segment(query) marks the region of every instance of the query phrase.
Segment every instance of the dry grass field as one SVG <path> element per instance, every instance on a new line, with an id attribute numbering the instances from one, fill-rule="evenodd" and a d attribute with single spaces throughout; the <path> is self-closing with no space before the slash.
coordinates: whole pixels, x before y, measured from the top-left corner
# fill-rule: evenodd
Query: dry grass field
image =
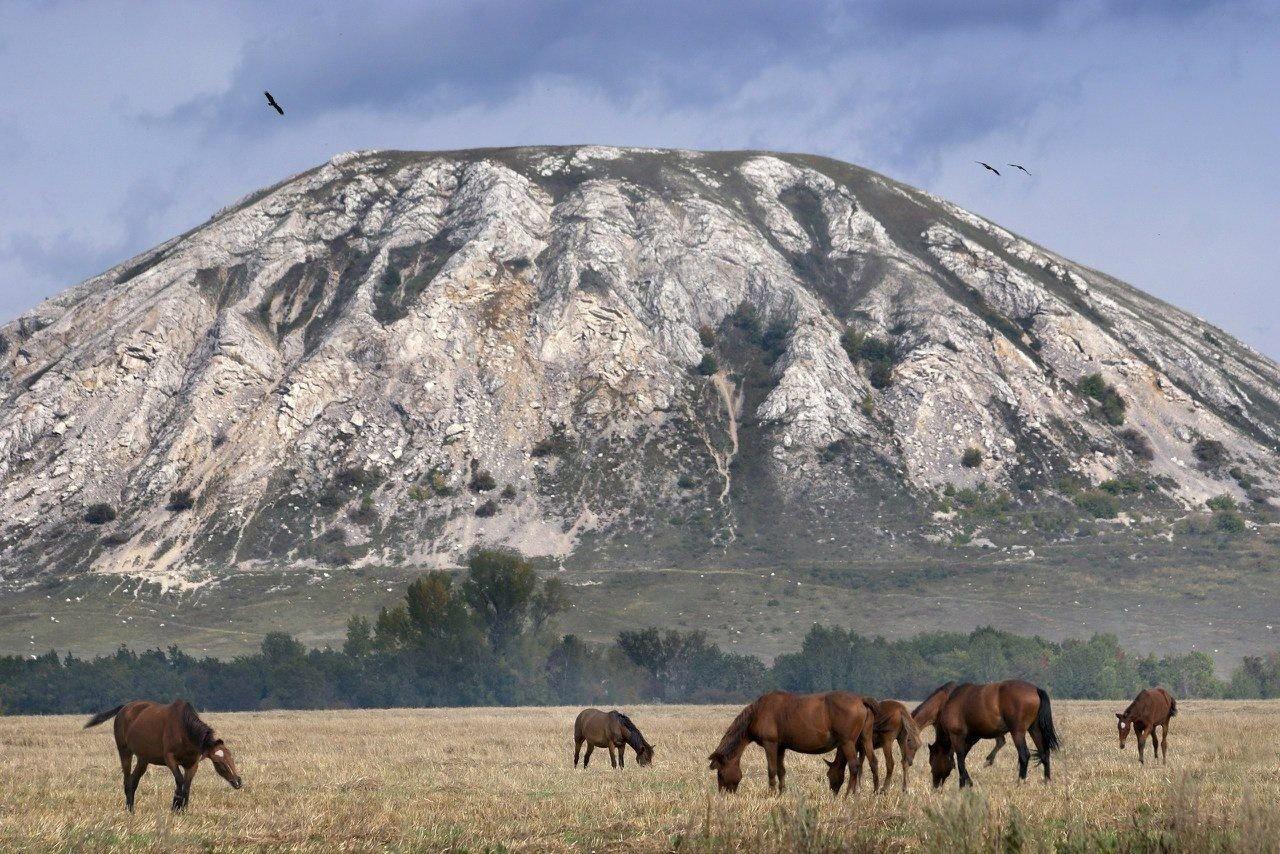
<path id="1" fill-rule="evenodd" d="M 125 813 L 110 725 L 82 731 L 82 717 L 0 717 L 0 849 L 31 851 L 504 851 L 940 850 L 966 851 L 1280 851 L 1280 702 L 1184 702 L 1173 726 L 1169 765 L 1138 766 L 1133 748 L 1117 750 L 1112 712 L 1123 703 L 1057 702 L 1053 707 L 1065 744 L 1049 787 L 1037 780 L 1017 785 L 1013 748 L 1006 748 L 993 768 L 975 767 L 976 794 L 961 796 L 951 780 L 944 792 L 930 791 L 925 751 L 912 771 L 909 791 L 832 799 L 819 758 L 788 755 L 788 793 L 772 797 L 767 790 L 761 751 L 752 747 L 743 764 L 747 775 L 738 796 L 719 797 L 705 759 L 737 707 L 635 707 L 629 711 L 658 751 L 652 767 L 611 771 L 606 753 L 597 750 L 589 771 L 572 768 L 571 725 L 576 709 L 554 708 L 207 714 L 235 751 L 247 786 L 234 792 L 204 763 L 194 783 L 190 809 L 176 818 L 168 813 L 172 781 L 166 770 L 151 768 L 139 789 L 137 814 Z"/>

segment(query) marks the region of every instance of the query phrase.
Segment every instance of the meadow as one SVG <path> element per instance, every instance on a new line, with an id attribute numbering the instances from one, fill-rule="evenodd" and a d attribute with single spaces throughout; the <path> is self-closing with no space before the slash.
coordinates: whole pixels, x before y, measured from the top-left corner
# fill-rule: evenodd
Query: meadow
<path id="1" fill-rule="evenodd" d="M 1033 766 L 1029 782 L 1018 785 L 1014 751 L 1007 747 L 991 769 L 972 762 L 976 791 L 959 794 L 952 778 L 940 793 L 930 789 L 926 750 L 917 757 L 905 795 L 895 781 L 884 794 L 831 797 L 820 758 L 788 754 L 788 791 L 781 796 L 768 793 L 761 750 L 752 746 L 743 760 L 746 776 L 737 796 L 719 796 L 706 760 L 738 706 L 638 706 L 627 709 L 657 750 L 653 766 L 611 770 L 606 752 L 597 750 L 587 771 L 572 766 L 571 726 L 577 708 L 537 708 L 215 713 L 205 715 L 235 752 L 246 786 L 234 792 L 202 762 L 186 814 L 169 814 L 172 780 L 166 769 L 150 768 L 139 789 L 136 814 L 125 813 L 110 724 L 83 731 L 83 716 L 0 717 L 0 849 L 31 851 L 731 851 L 1275 851 L 1280 850 L 1280 701 L 1185 701 L 1172 727 L 1169 764 L 1139 766 L 1132 742 L 1123 753 L 1117 747 L 1113 713 L 1126 703 L 1057 701 L 1053 710 L 1065 743 L 1047 787 Z"/>

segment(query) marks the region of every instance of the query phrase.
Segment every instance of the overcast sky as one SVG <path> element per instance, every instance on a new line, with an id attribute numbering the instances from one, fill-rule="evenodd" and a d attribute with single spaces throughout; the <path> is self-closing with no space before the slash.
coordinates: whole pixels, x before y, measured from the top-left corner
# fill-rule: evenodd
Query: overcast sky
<path id="1" fill-rule="evenodd" d="M 1209 319 L 1273 357 L 1280 356 L 1280 302 L 1274 293 L 1280 262 L 1280 16 L 1274 2 L 1190 0 L 894 0 L 827 3 L 671 0 L 530 0 L 410 3 L 75 3 L 0 1 L 0 319 L 14 317 L 49 296 L 197 223 L 239 196 L 347 150 L 365 148 L 433 149 L 545 143 L 584 143 L 701 148 L 759 148 L 820 153 L 855 162 L 944 196 L 1076 260 L 1103 270 Z M 972 163 L 1025 163 L 1033 177 L 1009 170 L 999 179 Z M 288 111 L 281 119 L 262 100 L 269 88 Z"/>

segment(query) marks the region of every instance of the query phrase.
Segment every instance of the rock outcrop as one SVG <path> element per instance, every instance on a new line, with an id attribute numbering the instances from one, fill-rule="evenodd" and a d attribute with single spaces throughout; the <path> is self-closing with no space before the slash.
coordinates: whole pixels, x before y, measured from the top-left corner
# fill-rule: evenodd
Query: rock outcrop
<path id="1" fill-rule="evenodd" d="M 1175 505 L 1275 487 L 1280 398 L 1278 366 L 1197 318 L 1045 250 L 947 202 L 854 166 L 811 156 L 568 147 L 431 153 L 353 152 L 238 202 L 199 227 L 53 298 L 0 330 L 0 571 L 8 578 L 93 569 L 176 582 L 257 565 L 382 562 L 451 563 L 473 544 L 495 542 L 550 556 L 626 540 L 636 560 L 669 560 L 689 550 L 769 549 L 781 532 L 819 544 L 892 528 L 872 510 L 896 500 L 905 537 L 918 527 L 909 514 L 948 486 L 1006 488 L 1020 500 L 1053 501 L 1065 479 L 1087 484 L 1142 469 Z"/>

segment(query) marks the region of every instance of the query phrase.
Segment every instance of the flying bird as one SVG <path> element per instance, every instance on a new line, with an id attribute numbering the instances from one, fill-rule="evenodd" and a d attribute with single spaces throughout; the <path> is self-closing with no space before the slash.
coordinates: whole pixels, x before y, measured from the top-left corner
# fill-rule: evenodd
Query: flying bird
<path id="1" fill-rule="evenodd" d="M 1031 174 L 1026 168 L 1018 164 L 1009 163 L 1008 166 L 1018 169 L 1030 176 Z"/>
<path id="2" fill-rule="evenodd" d="M 976 163 L 980 164 L 986 169 L 994 173 L 998 176 L 1001 174 L 997 169 L 986 163 L 981 161 L 973 161 Z"/>
<path id="3" fill-rule="evenodd" d="M 264 91 L 264 94 L 270 107 L 274 108 L 278 113 L 279 115 L 284 116 L 284 111 L 280 105 L 276 101 L 269 91 Z"/>

